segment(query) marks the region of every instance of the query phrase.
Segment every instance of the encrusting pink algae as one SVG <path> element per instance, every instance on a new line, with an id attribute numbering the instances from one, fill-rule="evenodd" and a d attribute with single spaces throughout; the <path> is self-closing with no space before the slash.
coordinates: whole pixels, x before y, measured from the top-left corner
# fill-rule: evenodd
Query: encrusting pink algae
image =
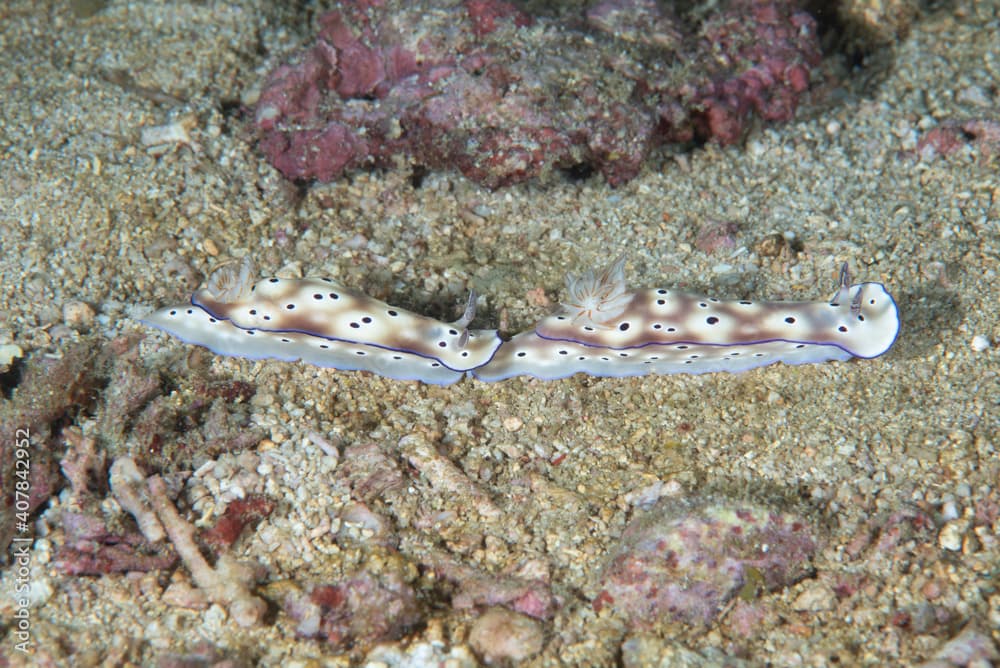
<path id="1" fill-rule="evenodd" d="M 811 559 L 817 548 L 811 527 L 800 518 L 752 504 L 727 501 L 668 501 L 634 521 L 626 528 L 621 544 L 606 565 L 601 584 L 602 588 L 593 601 L 595 611 L 610 606 L 635 628 L 650 628 L 663 619 L 675 619 L 690 623 L 711 623 L 728 601 L 749 586 L 753 592 L 778 589 L 794 583 L 809 572 Z"/>
<path id="2" fill-rule="evenodd" d="M 254 115 L 262 152 L 272 164 L 290 179 L 330 181 L 353 169 L 396 166 L 402 160 L 427 169 L 454 169 L 490 189 L 505 186 L 561 169 L 576 175 L 599 172 L 614 186 L 634 178 L 653 146 L 667 142 L 714 141 L 727 145 L 740 140 L 753 114 L 769 122 L 791 119 L 820 57 L 815 21 L 792 0 L 723 0 L 705 14 L 676 15 L 649 0 L 609 0 L 593 5 L 584 16 L 561 19 L 531 15 L 503 0 L 423 0 L 419 2 L 359 0 L 340 2 L 319 18 L 315 44 L 268 75 Z"/>

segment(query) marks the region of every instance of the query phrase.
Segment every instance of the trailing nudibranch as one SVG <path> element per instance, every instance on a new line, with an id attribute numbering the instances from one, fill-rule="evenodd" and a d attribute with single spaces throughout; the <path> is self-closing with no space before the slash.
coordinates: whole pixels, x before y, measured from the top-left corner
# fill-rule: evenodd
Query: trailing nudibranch
<path id="1" fill-rule="evenodd" d="M 468 330 L 475 313 L 475 294 L 471 294 L 464 316 L 454 323 L 445 323 L 387 304 L 328 279 L 265 279 L 253 284 L 254 272 L 252 262 L 246 259 L 237 267 L 224 267 L 211 276 L 207 287 L 194 293 L 189 305 L 169 307 L 155 312 L 143 321 L 168 332 L 187 342 L 202 345 L 219 354 L 257 359 L 273 358 L 285 361 L 301 360 L 314 365 L 345 370 L 366 370 L 399 380 L 419 380 L 443 385 L 458 381 L 467 370 L 486 365 L 502 342 L 495 330 Z"/>
<path id="2" fill-rule="evenodd" d="M 496 381 L 522 374 L 553 380 L 581 372 L 603 377 L 674 373 L 737 372 L 778 362 L 795 364 L 880 356 L 892 346 L 899 332 L 899 309 L 881 283 L 852 284 L 845 263 L 838 291 L 829 302 L 776 302 L 726 301 L 662 289 L 628 291 L 624 277 L 622 258 L 602 270 L 567 279 L 567 297 L 558 312 L 540 320 L 533 329 L 502 343 L 495 330 L 468 330 L 476 308 L 473 294 L 462 319 L 446 323 L 393 307 L 327 279 L 267 279 L 253 284 L 253 266 L 247 262 L 215 272 L 206 288 L 195 293 L 190 304 L 154 312 L 145 322 L 221 354 L 298 361 L 346 370 L 367 370 L 393 378 L 443 384 L 455 383 L 467 371 L 482 381 Z"/>

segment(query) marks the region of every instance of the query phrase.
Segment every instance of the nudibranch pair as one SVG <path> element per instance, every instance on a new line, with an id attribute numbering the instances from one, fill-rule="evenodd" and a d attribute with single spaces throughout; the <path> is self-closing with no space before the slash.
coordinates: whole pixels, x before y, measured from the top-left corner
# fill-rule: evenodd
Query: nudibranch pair
<path id="1" fill-rule="evenodd" d="M 365 370 L 391 378 L 447 385 L 458 381 L 467 372 L 482 381 L 498 381 L 522 374 L 553 381 L 580 372 L 596 376 L 639 376 L 648 374 L 738 372 L 779 362 L 794 364 L 876 357 L 888 351 L 898 336 L 900 324 L 897 305 L 881 283 L 851 284 L 846 262 L 842 269 L 839 288 L 830 301 L 806 302 L 727 301 L 663 289 L 627 290 L 622 257 L 604 270 L 567 278 L 567 296 L 557 312 L 542 319 L 533 328 L 504 342 L 495 330 L 468 329 L 475 315 L 476 295 L 471 294 L 463 317 L 449 324 L 387 304 L 329 279 L 265 279 L 254 283 L 255 272 L 252 260 L 220 268 L 187 304 L 154 311 L 144 322 L 218 354 L 257 359 L 300 360 L 317 366 L 348 370 Z"/>

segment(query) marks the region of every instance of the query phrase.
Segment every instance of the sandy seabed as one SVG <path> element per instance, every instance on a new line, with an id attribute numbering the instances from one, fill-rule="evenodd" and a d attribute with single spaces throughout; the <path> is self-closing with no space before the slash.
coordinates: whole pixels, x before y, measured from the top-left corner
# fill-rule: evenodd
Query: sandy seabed
<path id="1" fill-rule="evenodd" d="M 195 368 L 257 386 L 247 408 L 260 437 L 249 450 L 202 458 L 176 503 L 196 526 L 212 526 L 239 485 L 276 502 L 272 513 L 232 547 L 238 560 L 261 565 L 255 590 L 270 606 L 262 624 L 243 629 L 223 605 L 185 601 L 164 592 L 190 582 L 186 569 L 72 577 L 53 565 L 61 537 L 60 511 L 74 502 L 68 487 L 39 512 L 30 556 L 30 657 L 16 651 L 17 569 L 8 566 L 0 583 L 0 665 L 173 665 L 183 657 L 209 664 L 347 665 L 368 659 L 394 665 L 474 665 L 484 646 L 470 647 L 471 628 L 490 603 L 486 594 L 464 605 L 433 579 L 443 573 L 460 589 L 463 570 L 548 583 L 556 608 L 529 629 L 542 647 L 525 665 L 917 665 L 939 656 L 940 665 L 987 665 L 940 658 L 944 646 L 995 657 L 1000 634 L 1000 461 L 998 457 L 1000 304 L 1000 139 L 966 136 L 945 156 L 920 143 L 933 129 L 975 119 L 1000 123 L 1000 4 L 960 2 L 917 16 L 905 37 L 876 50 L 866 68 L 846 75 L 832 64 L 793 123 L 755 128 L 742 146 L 659 153 L 636 179 L 620 187 L 561 176 L 491 192 L 455 174 L 433 173 L 416 180 L 407 166 L 298 190 L 262 161 L 243 112 L 267 71 L 310 38 L 310 17 L 260 3 L 111 3 L 91 15 L 85 3 L 11 2 L 0 7 L 0 246 L 0 345 L 55 357 L 82 336 L 105 340 L 141 333 L 138 356 L 152 368 L 172 366 L 191 349 L 136 322 L 152 308 L 183 300 L 218 263 L 251 253 L 265 275 L 327 275 L 396 304 L 451 319 L 470 287 L 487 296 L 476 323 L 510 334 L 525 329 L 558 301 L 564 277 L 626 253 L 632 284 L 686 288 L 725 298 L 818 299 L 833 293 L 840 263 L 850 261 L 858 280 L 883 282 L 897 298 L 904 324 L 900 340 L 884 358 L 798 367 L 777 365 L 745 373 L 542 382 L 521 377 L 493 385 L 469 380 L 444 388 L 274 362 L 212 357 Z M 603 567 L 631 519 L 666 497 L 743 499 L 800 514 L 820 542 L 806 578 L 776 591 L 744 591 L 707 626 L 662 621 L 634 629 L 609 606 L 596 605 Z M 302 636 L 284 601 L 306 583 L 336 583 L 350 572 L 402 572 L 422 597 L 421 619 L 397 641 L 341 647 Z M 378 452 L 398 477 L 379 495 L 328 484 L 357 452 Z M 199 379 L 175 373 L 173 393 L 190 393 Z M 130 521 L 109 497 L 102 510 Z M 75 417 L 84 434 L 91 425 L 85 410 Z"/>

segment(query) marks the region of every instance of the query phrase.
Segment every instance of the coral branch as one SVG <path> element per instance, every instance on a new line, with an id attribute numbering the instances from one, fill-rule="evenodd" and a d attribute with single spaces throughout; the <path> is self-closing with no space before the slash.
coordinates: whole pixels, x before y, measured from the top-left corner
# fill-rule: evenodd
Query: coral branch
<path id="1" fill-rule="evenodd" d="M 485 492 L 481 489 L 448 459 L 439 455 L 433 445 L 420 435 L 412 434 L 402 438 L 399 443 L 400 449 L 409 462 L 425 476 L 436 491 L 446 493 L 449 497 L 466 500 L 463 504 L 475 508 L 482 517 L 491 519 L 500 517 L 502 513 Z"/>
<path id="2" fill-rule="evenodd" d="M 110 484 L 113 495 L 121 507 L 133 515 L 143 535 L 151 542 L 160 542 L 167 536 L 163 527 L 150 505 L 142 498 L 144 490 L 140 487 L 145 479 L 132 457 L 121 457 L 114 461 L 110 469 Z"/>
<path id="3" fill-rule="evenodd" d="M 190 572 L 195 583 L 206 592 L 212 601 L 228 607 L 233 618 L 240 626 L 249 627 L 259 624 L 266 609 L 265 602 L 251 593 L 247 584 L 253 580 L 250 570 L 226 553 L 219 557 L 216 568 L 212 568 L 201 553 L 194 540 L 194 527 L 180 516 L 168 494 L 163 479 L 155 474 L 146 481 L 153 506 L 175 548 Z"/>

